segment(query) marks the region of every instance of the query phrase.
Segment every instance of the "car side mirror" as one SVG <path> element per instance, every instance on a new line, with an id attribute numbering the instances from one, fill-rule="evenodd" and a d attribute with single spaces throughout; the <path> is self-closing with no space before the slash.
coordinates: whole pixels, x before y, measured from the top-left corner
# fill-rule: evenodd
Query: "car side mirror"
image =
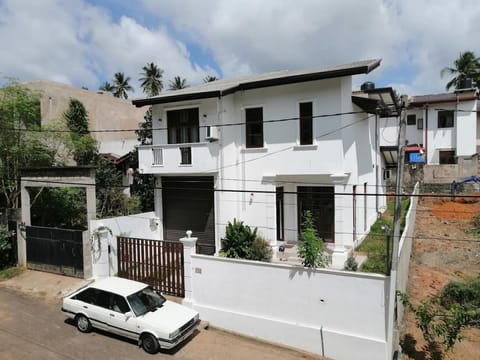
<path id="1" fill-rule="evenodd" d="M 127 322 L 132 316 L 133 318 L 133 313 L 130 311 L 129 311 L 124 314 L 126 319 Z"/>

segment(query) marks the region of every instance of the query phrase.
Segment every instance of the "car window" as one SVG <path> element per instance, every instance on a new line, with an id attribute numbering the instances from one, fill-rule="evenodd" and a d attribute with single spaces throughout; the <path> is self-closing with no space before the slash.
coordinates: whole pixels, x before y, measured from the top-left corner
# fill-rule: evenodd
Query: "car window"
<path id="1" fill-rule="evenodd" d="M 158 293 L 150 287 L 146 287 L 140 291 L 127 297 L 127 299 L 135 315 L 139 316 L 144 314 L 149 311 L 155 311 L 159 307 L 161 307 L 166 300 L 162 295 Z"/>
<path id="2" fill-rule="evenodd" d="M 102 290 L 97 289 L 92 287 L 85 290 L 74 296 L 75 299 L 91 304 L 102 307 L 107 308 L 109 307 L 109 293 Z"/>
<path id="3" fill-rule="evenodd" d="M 96 296 L 97 294 L 94 288 L 87 288 L 74 296 L 73 299 L 79 300 L 90 304 L 95 304 L 96 302 Z"/>
<path id="4" fill-rule="evenodd" d="M 110 294 L 110 304 L 109 308 L 114 311 L 122 313 L 126 313 L 126 312 L 130 311 L 130 309 L 128 305 L 126 300 L 122 296 L 115 294 Z"/>

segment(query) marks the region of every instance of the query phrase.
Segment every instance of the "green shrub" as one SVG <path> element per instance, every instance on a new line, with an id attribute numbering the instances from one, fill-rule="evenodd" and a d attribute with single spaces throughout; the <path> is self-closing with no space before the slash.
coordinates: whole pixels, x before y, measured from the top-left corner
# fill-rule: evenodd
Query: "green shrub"
<path id="1" fill-rule="evenodd" d="M 344 266 L 344 270 L 356 272 L 358 269 L 358 263 L 353 255 L 354 254 L 350 254 L 346 261 Z"/>
<path id="2" fill-rule="evenodd" d="M 302 260 L 303 266 L 311 268 L 322 267 L 326 267 L 328 263 L 328 257 L 324 253 L 324 242 L 317 236 L 317 231 L 313 224 L 313 218 L 311 213 L 308 209 L 303 215 L 304 219 L 302 226 L 301 240 L 298 244 L 298 255 Z"/>
<path id="3" fill-rule="evenodd" d="M 257 236 L 251 246 L 249 254 L 246 259 L 259 261 L 270 262 L 272 257 L 272 249 L 268 241 L 261 237 Z"/>
<path id="4" fill-rule="evenodd" d="M 11 234 L 8 230 L 6 226 L 0 224 L 0 269 L 3 269 L 11 265 L 12 265 L 12 254 L 13 246 L 11 242 Z"/>
<path id="5" fill-rule="evenodd" d="M 230 222 L 227 224 L 225 237 L 222 240 L 222 246 L 221 253 L 225 256 L 231 258 L 239 258 L 246 259 L 250 254 L 252 246 L 257 236 L 257 228 L 252 229 L 248 226 L 244 225 L 243 221 L 237 221 L 234 217 L 233 222 L 234 223 Z"/>
<path id="6" fill-rule="evenodd" d="M 440 296 L 440 302 L 442 306 L 448 309 L 452 307 L 452 305 L 457 304 L 467 307 L 472 308 L 480 308 L 480 279 L 479 277 L 465 282 L 451 282 L 446 285 L 443 289 Z"/>

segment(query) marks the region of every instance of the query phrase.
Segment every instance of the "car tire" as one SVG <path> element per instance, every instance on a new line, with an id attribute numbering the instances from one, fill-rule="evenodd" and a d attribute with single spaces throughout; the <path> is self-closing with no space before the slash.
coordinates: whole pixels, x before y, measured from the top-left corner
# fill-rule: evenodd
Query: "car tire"
<path id="1" fill-rule="evenodd" d="M 150 354 L 154 354 L 158 352 L 160 347 L 158 341 L 153 335 L 149 334 L 144 334 L 141 339 L 142 347 L 146 352 Z"/>
<path id="2" fill-rule="evenodd" d="M 80 314 L 75 317 L 76 325 L 76 326 L 79 331 L 83 333 L 86 333 L 91 331 L 92 327 L 90 320 L 85 316 L 81 314 Z"/>

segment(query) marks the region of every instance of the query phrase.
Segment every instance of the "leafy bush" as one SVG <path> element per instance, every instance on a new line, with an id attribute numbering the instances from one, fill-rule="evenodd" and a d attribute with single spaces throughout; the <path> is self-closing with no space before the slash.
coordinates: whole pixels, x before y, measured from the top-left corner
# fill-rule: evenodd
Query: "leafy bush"
<path id="1" fill-rule="evenodd" d="M 480 308 L 480 278 L 476 278 L 465 282 L 451 282 L 446 285 L 443 289 L 440 296 L 440 302 L 442 306 L 448 309 L 452 307 L 455 304 L 459 304 L 466 307 L 471 308 Z"/>
<path id="2" fill-rule="evenodd" d="M 354 254 L 350 254 L 346 261 L 344 266 L 344 270 L 356 272 L 358 269 L 358 263 L 353 255 Z"/>
<path id="3" fill-rule="evenodd" d="M 304 221 L 302 225 L 303 230 L 301 234 L 301 240 L 298 244 L 298 255 L 302 260 L 303 266 L 311 268 L 322 267 L 326 267 L 328 263 L 328 257 L 324 253 L 325 250 L 323 241 L 318 236 L 317 231 L 313 224 L 313 218 L 311 212 L 308 210 L 304 212 Z"/>
<path id="4" fill-rule="evenodd" d="M 11 265 L 12 259 L 12 253 L 13 247 L 10 239 L 11 235 L 6 226 L 0 224 L 0 269 L 3 269 Z"/>
<path id="5" fill-rule="evenodd" d="M 261 237 L 257 236 L 257 228 L 252 229 L 241 221 L 233 219 L 233 223 L 229 222 L 226 228 L 226 234 L 224 239 L 222 239 L 222 248 L 220 252 L 220 255 L 232 258 L 236 258 L 259 261 L 269 262 L 272 257 L 272 250 L 268 241 L 267 241 Z"/>
<path id="6" fill-rule="evenodd" d="M 237 221 L 234 217 L 233 223 L 229 222 L 227 225 L 225 238 L 222 239 L 222 247 L 221 251 L 224 256 L 232 258 L 240 258 L 245 259 L 249 256 L 252 245 L 256 238 L 257 228 L 252 229 L 248 226 L 244 225 L 243 221 Z"/>
<path id="7" fill-rule="evenodd" d="M 261 237 L 257 236 L 251 246 L 249 255 L 246 259 L 259 261 L 270 262 L 272 257 L 272 249 L 269 242 Z"/>

